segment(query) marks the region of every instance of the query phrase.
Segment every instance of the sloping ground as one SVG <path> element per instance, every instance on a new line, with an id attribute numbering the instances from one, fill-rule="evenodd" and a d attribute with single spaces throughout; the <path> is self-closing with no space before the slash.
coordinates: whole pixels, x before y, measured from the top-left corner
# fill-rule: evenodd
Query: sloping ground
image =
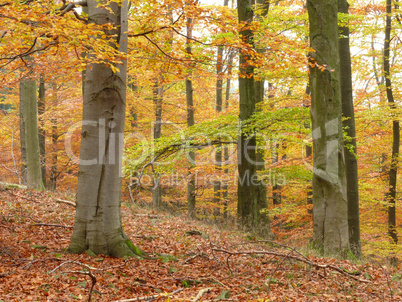
<path id="1" fill-rule="evenodd" d="M 156 214 L 129 204 L 122 205 L 125 229 L 135 245 L 149 254 L 145 259 L 116 259 L 100 255 L 72 255 L 65 252 L 72 232 L 74 208 L 70 205 L 56 201 L 63 196 L 47 192 L 31 192 L 27 190 L 3 188 L 0 192 L 0 301 L 81 301 L 145 301 L 344 301 L 402 301 L 402 290 L 401 271 L 376 264 L 352 264 L 347 261 L 307 257 L 291 249 L 260 241 L 247 241 L 247 236 L 239 232 L 222 230 L 178 217 Z"/>

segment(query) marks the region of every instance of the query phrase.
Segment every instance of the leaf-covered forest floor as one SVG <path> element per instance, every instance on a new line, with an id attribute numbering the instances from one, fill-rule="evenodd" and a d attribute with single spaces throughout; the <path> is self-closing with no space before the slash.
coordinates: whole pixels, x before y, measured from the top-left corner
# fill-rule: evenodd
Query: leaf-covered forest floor
<path id="1" fill-rule="evenodd" d="M 188 220 L 182 217 L 168 214 L 157 214 L 129 203 L 122 205 L 124 228 L 133 243 L 154 259 L 118 259 L 100 255 L 92 256 L 87 254 L 73 255 L 66 252 L 74 223 L 74 207 L 57 200 L 66 198 L 56 193 L 0 188 L 0 301 L 79 301 L 106 301 L 402 301 L 402 287 L 401 270 L 368 261 L 364 261 L 353 264 L 349 261 L 306 256 L 293 249 L 264 241 L 258 241 L 239 231 L 220 228 Z"/>

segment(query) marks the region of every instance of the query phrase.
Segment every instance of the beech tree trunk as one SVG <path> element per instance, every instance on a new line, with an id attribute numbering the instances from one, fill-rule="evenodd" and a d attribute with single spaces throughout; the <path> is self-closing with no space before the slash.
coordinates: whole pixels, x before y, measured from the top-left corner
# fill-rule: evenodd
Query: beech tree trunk
<path id="1" fill-rule="evenodd" d="M 309 61 L 311 92 L 311 110 L 313 145 L 313 241 L 315 246 L 326 254 L 342 254 L 344 250 L 349 248 L 348 217 L 345 166 L 343 145 L 341 93 L 340 88 L 340 71 L 338 45 L 338 0 L 308 0 L 307 4 L 310 26 L 310 43 L 315 52 L 310 53 Z"/>
<path id="2" fill-rule="evenodd" d="M 93 253 L 121 257 L 134 254 L 131 248 L 131 243 L 123 231 L 121 220 L 120 200 L 121 190 L 121 168 L 126 102 L 126 64 L 115 66 L 120 70 L 116 73 L 106 64 L 97 63 L 86 67 L 83 112 L 83 121 L 78 184 L 77 203 L 74 230 L 69 248 L 72 253 L 79 253 L 90 249 Z M 112 23 L 116 28 L 108 31 L 106 35 L 113 35 L 120 51 L 127 52 L 127 2 L 119 3 L 100 1 L 101 4 L 107 4 L 112 12 L 104 8 L 98 6 L 98 1 L 88 0 L 88 8 L 89 22 L 100 24 Z M 88 51 L 88 56 L 93 55 Z"/>
<path id="3" fill-rule="evenodd" d="M 217 81 L 216 79 L 216 104 L 215 108 L 218 113 L 222 112 L 223 106 L 223 57 L 224 47 L 219 45 L 217 53 L 216 70 Z M 216 208 L 214 212 L 216 218 L 219 216 L 219 205 L 221 198 L 221 183 L 220 179 L 216 179 L 213 183 L 214 194 L 213 203 Z M 217 146 L 215 153 L 215 166 L 217 171 L 221 172 L 222 162 L 222 146 L 221 144 Z M 225 0 L 225 4 L 227 5 L 227 1 Z"/>
<path id="4" fill-rule="evenodd" d="M 268 213 L 267 190 L 266 184 L 260 181 L 257 186 L 258 210 L 257 208 L 258 217 L 260 224 L 264 224 L 264 228 L 260 228 L 260 233 L 266 235 L 270 234 L 270 219 Z M 259 111 L 262 109 L 257 105 L 259 104 L 261 106 L 264 100 L 265 92 L 265 80 L 262 78 L 258 78 L 260 79 L 255 80 L 254 87 L 255 85 L 255 96 L 256 110 Z M 270 2 L 267 0 L 257 0 L 257 20 L 262 21 L 263 17 L 267 16 L 269 9 Z M 265 160 L 263 150 L 257 150 L 256 155 L 256 170 L 261 172 L 265 170 Z M 266 50 L 262 47 L 257 45 L 256 50 L 259 53 L 264 53 Z"/>
<path id="5" fill-rule="evenodd" d="M 55 191 L 57 186 L 57 179 L 59 175 L 58 168 L 58 148 L 57 144 L 59 136 L 58 135 L 58 121 L 56 117 L 55 117 L 51 119 L 52 128 L 51 126 L 51 130 L 52 149 L 51 164 L 50 175 L 49 179 L 50 183 L 49 186 L 52 191 Z M 58 101 L 57 92 L 57 87 L 55 83 L 52 83 L 53 99 L 53 106 L 56 106 Z"/>
<path id="6" fill-rule="evenodd" d="M 43 75 L 40 76 L 39 89 L 38 109 L 39 123 L 39 139 L 40 155 L 41 161 L 42 179 L 43 185 L 46 189 L 46 136 L 46 132 L 44 128 L 43 115 L 45 112 L 45 84 L 44 80 Z"/>
<path id="7" fill-rule="evenodd" d="M 351 139 L 345 140 L 344 152 L 345 156 L 345 162 L 347 189 L 348 215 L 349 241 L 350 248 L 355 257 L 361 258 L 360 224 L 359 217 L 359 201 L 358 178 L 357 155 L 355 121 L 354 115 L 353 94 L 352 79 L 351 60 L 349 40 L 349 26 L 339 27 L 339 32 L 340 36 L 339 41 L 340 70 L 341 90 L 343 121 L 343 126 L 346 130 L 347 136 Z M 348 14 L 349 3 L 345 0 L 338 0 L 338 8 L 340 13 Z"/>
<path id="8" fill-rule="evenodd" d="M 254 66 L 250 63 L 252 59 L 249 54 L 241 51 L 239 61 L 239 101 L 240 105 L 239 120 L 240 125 L 238 141 L 238 197 L 237 210 L 239 222 L 248 228 L 256 228 L 258 224 L 258 177 L 256 173 L 256 138 L 254 133 L 245 133 L 242 123 L 251 117 L 255 111 L 254 78 Z M 239 33 L 243 41 L 253 47 L 253 33 L 249 25 L 253 18 L 253 12 L 251 0 L 237 0 L 238 12 L 238 22 L 244 24 Z"/>
<path id="9" fill-rule="evenodd" d="M 22 117 L 24 121 L 24 133 L 26 153 L 27 177 L 27 184 L 28 188 L 39 189 L 43 189 L 42 175 L 40 155 L 39 137 L 38 130 L 38 120 L 37 97 L 37 89 L 36 80 L 33 76 L 32 72 L 29 72 L 20 82 L 20 102 L 23 103 L 23 115 Z"/>
<path id="10" fill-rule="evenodd" d="M 154 135 L 153 139 L 155 141 L 161 137 L 162 133 L 161 134 L 162 128 L 162 114 L 163 92 L 163 87 L 160 86 L 158 78 L 154 83 L 153 92 L 153 99 L 155 107 L 155 116 L 154 131 Z M 153 199 L 152 204 L 154 209 L 159 210 L 162 205 L 162 191 L 160 182 L 161 176 L 159 173 L 154 173 L 153 179 L 154 181 L 154 185 L 152 189 L 152 197 Z"/>
<path id="11" fill-rule="evenodd" d="M 386 195 L 388 204 L 388 234 L 393 244 L 398 244 L 398 239 L 396 225 L 396 204 L 397 182 L 397 174 L 399 153 L 400 137 L 400 127 L 398 117 L 394 116 L 392 124 L 393 126 L 392 131 L 393 137 L 391 161 L 389 173 L 389 190 Z M 390 53 L 391 33 L 392 25 L 391 21 L 392 7 L 392 0 L 386 0 L 386 24 L 384 44 L 384 61 L 383 65 L 387 100 L 392 111 L 397 109 L 393 94 L 390 67 Z M 391 261 L 393 264 L 397 264 L 397 258 L 392 258 Z"/>
<path id="12" fill-rule="evenodd" d="M 19 118 L 20 130 L 20 141 L 21 161 L 21 175 L 22 183 L 23 185 L 27 185 L 27 156 L 26 151 L 25 130 L 24 109 L 24 103 L 23 99 L 20 93 L 20 105 L 19 112 L 20 120 Z"/>
<path id="13" fill-rule="evenodd" d="M 227 69 L 226 87 L 225 96 L 225 110 L 229 109 L 230 104 L 229 103 L 230 99 L 231 79 L 231 75 L 233 67 L 233 60 L 235 53 L 231 48 L 229 51 L 229 55 Z M 228 219 L 229 217 L 228 206 L 229 202 L 228 195 L 228 185 L 227 181 L 226 181 L 221 184 L 222 197 L 224 205 L 223 206 L 223 215 L 224 219 Z M 229 156 L 229 150 L 226 144 L 223 148 L 223 152 L 224 164 L 226 166 L 223 172 L 226 174 L 230 173 L 229 172 L 228 165 L 230 157 Z"/>
<path id="14" fill-rule="evenodd" d="M 187 185 L 188 216 L 192 219 L 196 219 L 196 200 L 195 191 L 196 187 L 195 180 L 195 175 L 192 170 L 195 166 L 195 152 L 192 148 L 188 153 L 188 158 L 190 167 L 189 170 L 189 177 Z M 189 127 L 195 125 L 194 112 L 193 85 L 191 68 L 185 80 L 186 88 L 187 116 L 187 126 Z M 188 55 L 189 60 L 192 53 L 191 42 L 193 22 L 192 18 L 187 18 L 187 25 L 186 52 Z"/>

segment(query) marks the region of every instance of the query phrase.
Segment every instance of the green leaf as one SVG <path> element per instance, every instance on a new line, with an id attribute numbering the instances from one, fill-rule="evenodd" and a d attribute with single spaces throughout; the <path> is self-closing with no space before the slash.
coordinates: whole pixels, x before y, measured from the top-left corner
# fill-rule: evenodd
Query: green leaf
<path id="1" fill-rule="evenodd" d="M 125 274 L 119 270 L 118 272 L 121 276 L 126 277 L 127 277 L 129 276 Z"/>

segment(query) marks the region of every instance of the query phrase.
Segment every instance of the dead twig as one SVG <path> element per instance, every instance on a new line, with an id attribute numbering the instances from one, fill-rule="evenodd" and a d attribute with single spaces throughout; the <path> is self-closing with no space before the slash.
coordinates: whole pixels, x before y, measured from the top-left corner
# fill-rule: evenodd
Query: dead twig
<path id="1" fill-rule="evenodd" d="M 54 224 L 38 223 L 31 225 L 34 226 L 45 226 L 56 227 L 69 228 L 73 228 L 73 226 L 66 225 Z"/>
<path id="2" fill-rule="evenodd" d="M 65 261 L 51 271 L 49 272 L 52 273 L 54 272 L 61 267 L 66 264 L 71 263 L 78 265 L 79 265 L 85 269 L 87 270 L 85 271 L 65 271 L 61 272 L 64 274 L 66 273 L 77 274 L 81 274 L 89 276 L 91 279 L 91 287 L 89 291 L 88 296 L 87 302 L 90 302 L 91 300 L 93 289 L 95 285 L 97 280 L 95 276 L 92 272 L 93 270 L 97 270 L 101 271 L 100 269 L 92 267 L 88 265 L 75 261 Z"/>
<path id="3" fill-rule="evenodd" d="M 199 301 L 205 293 L 207 293 L 213 288 L 204 288 L 206 289 L 202 289 L 198 292 L 197 296 L 191 301 L 194 302 Z"/>
<path id="4" fill-rule="evenodd" d="M 274 275 L 278 269 L 286 259 L 288 259 L 290 255 L 293 251 L 294 249 L 290 251 L 282 260 L 283 261 L 280 261 L 272 273 L 269 279 L 269 281 L 267 285 L 267 291 L 269 295 L 270 292 L 270 288 L 271 282 L 273 278 Z"/>
<path id="5" fill-rule="evenodd" d="M 73 207 L 76 207 L 76 203 L 71 201 L 59 199 L 57 198 L 55 198 L 55 200 L 56 202 L 66 204 Z"/>
<path id="6" fill-rule="evenodd" d="M 140 297 L 129 299 L 117 300 L 113 302 L 126 302 L 143 301 L 152 301 L 164 296 L 169 296 L 169 297 L 182 291 L 183 291 L 183 288 L 176 290 L 171 293 L 165 294 L 156 294 L 156 295 Z"/>
<path id="7" fill-rule="evenodd" d="M 387 281 L 387 285 L 390 293 L 391 301 L 393 301 L 393 296 L 392 289 L 390 283 L 389 276 L 385 269 L 381 266 L 380 267 L 385 276 Z"/>

